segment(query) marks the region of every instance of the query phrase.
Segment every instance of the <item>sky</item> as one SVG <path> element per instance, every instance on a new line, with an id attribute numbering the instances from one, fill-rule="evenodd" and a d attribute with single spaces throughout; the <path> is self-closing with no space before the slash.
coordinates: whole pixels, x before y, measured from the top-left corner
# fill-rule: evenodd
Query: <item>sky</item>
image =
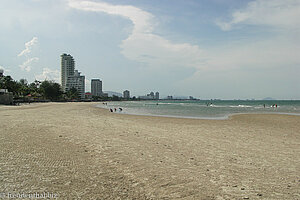
<path id="1" fill-rule="evenodd" d="M 300 99 L 300 0 L 160 0 L 0 0 L 0 68 L 4 69 L 5 75 L 10 75 L 16 80 L 24 78 L 31 82 L 35 80 L 54 80 L 60 83 L 60 54 L 65 53 L 70 54 L 75 58 L 76 68 L 86 76 L 86 91 L 90 91 L 90 79 L 99 77 L 103 82 L 103 90 L 121 92 L 127 89 L 134 95 L 138 96 L 157 91 L 163 96 L 171 95 L 180 96 L 192 96 L 202 99 L 261 99 L 268 97 L 279 99 Z"/>

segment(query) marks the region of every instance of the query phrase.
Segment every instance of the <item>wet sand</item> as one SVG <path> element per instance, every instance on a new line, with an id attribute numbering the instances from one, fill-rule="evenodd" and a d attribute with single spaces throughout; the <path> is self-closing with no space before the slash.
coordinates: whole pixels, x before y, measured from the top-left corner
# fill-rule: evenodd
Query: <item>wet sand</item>
<path id="1" fill-rule="evenodd" d="M 46 103 L 12 107 L 0 106 L 0 195 L 4 196 L 10 194 L 48 193 L 57 195 L 61 199 L 201 199 L 268 199 L 272 200 L 295 199 L 300 199 L 300 116 L 256 114 L 236 115 L 227 120 L 204 120 L 125 115 L 111 113 L 107 110 L 94 107 L 96 103 Z"/>

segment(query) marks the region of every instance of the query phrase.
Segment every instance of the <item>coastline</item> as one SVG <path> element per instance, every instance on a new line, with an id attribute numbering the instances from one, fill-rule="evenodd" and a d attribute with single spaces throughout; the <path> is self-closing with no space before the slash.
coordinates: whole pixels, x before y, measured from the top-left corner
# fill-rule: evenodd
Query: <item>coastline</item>
<path id="1" fill-rule="evenodd" d="M 135 113 L 122 112 L 124 111 L 120 112 L 114 112 L 115 114 L 128 115 L 140 116 L 159 117 L 172 118 L 187 119 L 206 120 L 227 120 L 234 116 L 239 115 L 283 115 L 300 116 L 300 113 L 296 113 L 280 112 L 275 112 L 277 113 L 265 111 L 263 112 L 245 112 L 235 113 L 225 114 L 224 116 L 216 117 L 209 117 L 205 116 L 201 117 L 187 116 L 173 115 L 169 115 L 149 114 L 143 113 L 145 114 Z M 102 106 L 102 105 L 98 103 L 93 106 L 99 109 L 108 110 L 110 109 L 108 108 L 106 108 Z"/>
<path id="2" fill-rule="evenodd" d="M 287 115 L 249 114 L 240 114 L 232 116 L 227 120 L 213 120 L 142 116 L 110 113 L 107 109 L 95 107 L 96 103 L 44 103 L 10 107 L 0 107 L 1 125 L 3 131 L 0 135 L 1 155 L 1 165 L 3 180 L 0 186 L 1 191 L 6 193 L 14 191 L 21 192 L 48 192 L 57 193 L 61 199 L 71 198 L 136 199 L 271 199 L 299 199 L 300 173 L 300 117 Z"/>

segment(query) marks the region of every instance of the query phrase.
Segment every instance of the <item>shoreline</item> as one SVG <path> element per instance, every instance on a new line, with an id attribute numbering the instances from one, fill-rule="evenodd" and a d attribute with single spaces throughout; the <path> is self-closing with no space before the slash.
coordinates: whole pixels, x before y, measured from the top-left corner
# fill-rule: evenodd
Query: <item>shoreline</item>
<path id="1" fill-rule="evenodd" d="M 133 113 L 119 112 L 112 112 L 115 114 L 128 115 L 141 116 L 158 117 L 171 118 L 186 119 L 190 119 L 209 120 L 227 120 L 234 116 L 243 115 L 285 115 L 296 116 L 300 116 L 300 113 L 295 113 L 277 112 L 278 113 L 270 112 L 250 112 L 248 113 L 244 112 L 238 113 L 234 113 L 226 114 L 225 116 L 217 117 L 200 117 L 186 116 L 168 115 L 164 115 L 146 114 Z M 96 105 L 94 105 L 94 107 L 105 110 L 109 110 L 111 108 L 106 108 L 97 105 L 101 105 L 102 104 L 98 104 Z"/>
<path id="2" fill-rule="evenodd" d="M 276 200 L 300 198 L 299 194 L 300 180 L 300 120 L 299 116 L 275 115 L 237 115 L 227 120 L 207 120 L 111 114 L 108 110 L 95 107 L 95 103 L 48 103 L 13 107 L 0 107 L 1 126 L 0 141 L 0 165 L 2 173 L 2 180 L 0 184 L 0 191 L 4 193 L 14 192 L 35 193 L 49 192 L 58 195 L 60 199 L 199 199 L 220 200 L 235 199 L 269 199 Z"/>

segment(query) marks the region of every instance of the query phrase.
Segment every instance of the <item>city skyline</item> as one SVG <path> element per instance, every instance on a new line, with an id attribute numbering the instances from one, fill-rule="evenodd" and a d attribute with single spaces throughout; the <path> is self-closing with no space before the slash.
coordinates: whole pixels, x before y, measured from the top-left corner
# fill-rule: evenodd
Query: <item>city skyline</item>
<path id="1" fill-rule="evenodd" d="M 218 98 L 223 99 L 262 99 L 266 97 L 272 97 L 278 99 L 300 99 L 300 81 L 298 77 L 300 73 L 299 43 L 300 43 L 299 13 L 300 5 L 300 0 L 278 0 L 274 1 L 260 0 L 228 0 L 175 1 L 117 0 L 110 1 L 94 0 L 62 0 L 48 1 L 31 0 L 24 2 L 13 0 L 1 2 L 0 23 L 1 32 L 0 43 L 0 67 L 6 75 L 10 75 L 15 79 L 26 78 L 30 83 L 35 79 L 42 80 L 46 78 L 60 83 L 60 64 L 59 57 L 64 51 L 76 58 L 76 65 L 86 76 L 86 91 L 91 91 L 91 78 L 101 78 L 104 90 L 122 93 L 127 87 L 132 97 L 144 94 L 148 91 L 157 90 L 163 96 L 173 95 L 192 96 L 202 99 Z"/>

